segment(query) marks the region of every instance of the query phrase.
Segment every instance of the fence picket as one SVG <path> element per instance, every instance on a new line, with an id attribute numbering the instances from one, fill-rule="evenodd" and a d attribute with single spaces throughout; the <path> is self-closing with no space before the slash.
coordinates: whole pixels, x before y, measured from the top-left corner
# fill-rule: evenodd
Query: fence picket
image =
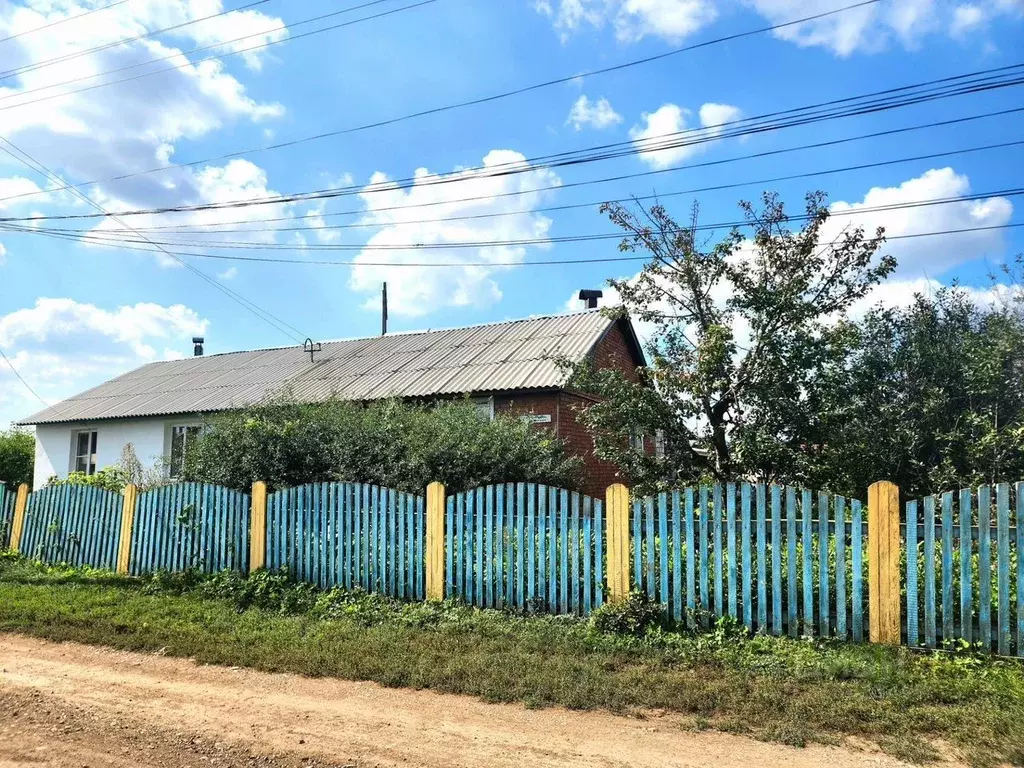
<path id="1" fill-rule="evenodd" d="M 923 519 L 924 525 L 924 586 L 923 593 L 925 622 L 924 626 L 925 646 L 929 648 L 936 648 L 936 604 L 935 587 L 936 583 L 935 562 L 935 527 L 936 523 L 935 508 L 935 496 L 927 496 L 923 503 L 924 515 Z"/>
<path id="2" fill-rule="evenodd" d="M 707 612 L 710 604 L 709 597 L 709 552 L 708 547 L 709 521 L 708 491 L 707 486 L 701 485 L 699 493 L 699 550 L 700 572 L 700 606 L 704 612 L 703 619 L 706 627 L 707 621 Z"/>
<path id="3" fill-rule="evenodd" d="M 960 533 L 960 597 L 961 637 L 969 643 L 973 641 L 973 621 L 972 568 L 972 527 L 971 494 L 970 489 L 961 489 L 959 497 Z M 945 596 L 946 586 L 945 577 L 942 584 L 943 594 L 943 603 L 945 606 Z M 943 514 L 945 514 L 945 494 L 943 500 Z M 944 634 L 943 641 L 950 639 Z"/>
<path id="4" fill-rule="evenodd" d="M 767 539 L 766 516 L 766 486 L 760 482 L 756 487 L 757 567 L 757 626 L 760 631 L 768 631 L 767 596 Z"/>
<path id="5" fill-rule="evenodd" d="M 953 496 L 951 492 L 946 492 L 942 498 L 942 637 L 943 643 L 950 641 L 954 635 L 953 596 L 953 501 Z"/>
<path id="6" fill-rule="evenodd" d="M 673 617 L 677 622 L 683 619 L 683 599 L 682 595 L 683 563 L 684 556 L 688 561 L 692 556 L 692 548 L 683 543 L 683 511 L 681 505 L 681 496 L 679 491 L 675 490 L 672 495 L 671 509 L 672 521 L 672 593 Z"/>
<path id="7" fill-rule="evenodd" d="M 1016 651 L 1018 656 L 1024 657 L 1024 562 L 1021 561 L 1024 557 L 1024 482 L 1016 482 L 1015 487 L 1016 513 L 1015 520 L 1016 532 L 1017 576 L 1016 580 L 1017 608 L 1017 633 L 1016 637 L 1017 643 Z"/>
<path id="8" fill-rule="evenodd" d="M 667 507 L 668 499 L 667 493 L 661 492 L 658 496 L 658 532 L 659 538 L 658 547 L 660 575 L 660 591 L 659 602 L 666 605 L 670 605 L 668 556 L 669 550 L 668 527 L 668 511 Z"/>
<path id="9" fill-rule="evenodd" d="M 992 638 L 991 605 L 992 601 L 991 548 L 991 490 L 989 485 L 978 488 L 978 527 L 979 531 L 978 562 L 979 592 L 979 639 L 986 650 L 991 650 Z"/>
<path id="10" fill-rule="evenodd" d="M 787 583 L 788 633 L 790 637 L 797 637 L 799 633 L 798 623 L 797 582 L 797 536 L 796 513 L 796 495 L 794 487 L 787 487 L 786 504 L 787 526 Z"/>
<path id="11" fill-rule="evenodd" d="M 814 636 L 814 601 L 813 578 L 813 556 L 814 552 L 812 520 L 813 512 L 811 491 L 806 489 L 802 491 L 801 502 L 802 524 L 802 563 L 804 616 L 803 621 L 804 634 L 808 636 Z"/>
<path id="12" fill-rule="evenodd" d="M 836 633 L 839 638 L 845 640 L 848 636 L 847 611 L 846 552 L 846 498 L 841 496 L 835 496 L 834 525 L 836 564 Z"/>
<path id="13" fill-rule="evenodd" d="M 740 542 L 742 574 L 742 589 L 741 598 L 743 606 L 743 620 L 748 631 L 753 631 L 752 580 L 751 525 L 751 485 L 745 482 L 741 486 L 741 525 Z"/>
<path id="14" fill-rule="evenodd" d="M 829 560 L 829 495 L 823 492 L 818 493 L 818 538 L 819 582 L 819 633 L 821 637 L 830 637 L 830 595 Z"/>
<path id="15" fill-rule="evenodd" d="M 781 494 L 782 488 L 774 484 L 771 489 L 771 532 L 772 562 L 771 566 L 772 594 L 772 633 L 778 636 L 783 635 L 782 608 L 782 557 Z"/>
<path id="16" fill-rule="evenodd" d="M 918 645 L 920 640 L 918 622 L 918 568 L 917 545 L 918 521 L 918 504 L 916 500 L 906 501 L 905 507 L 906 531 L 906 588 L 907 622 L 907 641 L 909 645 Z"/>
<path id="17" fill-rule="evenodd" d="M 852 629 L 854 641 L 863 642 L 863 608 L 864 604 L 863 587 L 863 546 L 862 505 L 859 500 L 854 500 L 851 505 L 851 522 L 852 534 L 851 538 L 852 556 L 852 582 L 853 596 L 852 617 L 853 625 Z"/>
<path id="18" fill-rule="evenodd" d="M 1010 655 L 1011 634 L 1010 629 L 1010 553 L 1009 530 L 1009 484 L 1000 482 L 996 487 L 997 507 L 997 588 L 998 654 Z"/>

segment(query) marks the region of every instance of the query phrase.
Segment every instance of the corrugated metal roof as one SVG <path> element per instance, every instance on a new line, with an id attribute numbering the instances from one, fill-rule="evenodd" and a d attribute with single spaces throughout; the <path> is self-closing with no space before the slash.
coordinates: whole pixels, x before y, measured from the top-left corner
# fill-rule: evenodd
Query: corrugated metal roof
<path id="1" fill-rule="evenodd" d="M 476 326 L 324 343 L 314 362 L 298 347 L 231 353 L 153 363 L 125 374 L 21 421 L 23 425 L 220 411 L 255 404 L 279 392 L 289 392 L 302 401 L 316 401 L 334 397 L 363 400 L 387 397 L 417 397 L 558 387 L 565 384 L 565 372 L 554 360 L 563 356 L 576 363 L 583 359 L 614 323 L 596 310 L 578 313 L 540 317 Z"/>

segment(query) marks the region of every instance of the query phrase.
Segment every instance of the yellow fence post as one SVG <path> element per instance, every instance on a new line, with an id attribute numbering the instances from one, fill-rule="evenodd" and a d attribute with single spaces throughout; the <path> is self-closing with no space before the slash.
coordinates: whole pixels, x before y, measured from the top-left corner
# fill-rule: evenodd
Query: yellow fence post
<path id="1" fill-rule="evenodd" d="M 629 522 L 630 492 L 628 488 L 621 484 L 613 484 L 606 489 L 607 579 L 609 591 L 609 602 L 614 603 L 626 599 L 630 591 Z"/>
<path id="2" fill-rule="evenodd" d="M 445 536 L 444 526 L 446 501 L 446 490 L 444 485 L 438 481 L 429 484 L 426 490 L 426 543 L 425 566 L 426 596 L 428 600 L 444 600 L 445 583 L 445 554 L 444 550 Z"/>
<path id="3" fill-rule="evenodd" d="M 10 547 L 11 551 L 20 552 L 20 545 L 24 527 L 24 522 L 29 492 L 29 486 L 23 483 L 18 488 L 15 500 L 14 512 L 12 524 Z"/>
<path id="4" fill-rule="evenodd" d="M 252 484 L 250 519 L 250 548 L 249 571 L 251 573 L 266 566 L 266 521 L 267 499 L 267 487 L 265 481 L 257 481 Z"/>
<path id="5" fill-rule="evenodd" d="M 126 576 L 129 572 L 130 551 L 138 488 L 134 484 L 129 484 L 124 487 L 122 514 L 116 572 Z"/>
<path id="6" fill-rule="evenodd" d="M 871 485 L 868 490 L 869 627 L 869 638 L 872 643 L 900 645 L 901 636 L 900 561 L 900 533 L 899 488 L 889 481 L 880 481 Z"/>

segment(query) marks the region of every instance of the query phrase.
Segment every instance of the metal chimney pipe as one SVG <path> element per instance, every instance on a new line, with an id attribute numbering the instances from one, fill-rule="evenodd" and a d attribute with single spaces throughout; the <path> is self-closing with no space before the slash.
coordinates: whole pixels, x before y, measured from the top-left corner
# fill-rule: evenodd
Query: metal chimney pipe
<path id="1" fill-rule="evenodd" d="M 204 337 L 193 337 L 192 341 L 194 345 L 194 356 L 196 357 L 203 356 L 204 352 Z"/>
<path id="2" fill-rule="evenodd" d="M 387 283 L 384 281 L 382 291 L 382 328 L 381 335 L 386 335 L 388 328 L 388 308 L 387 287 Z"/>
<path id="3" fill-rule="evenodd" d="M 578 298 L 582 301 L 586 301 L 586 309 L 596 309 L 598 305 L 598 299 L 603 297 L 603 290 L 584 289 L 579 292 Z"/>

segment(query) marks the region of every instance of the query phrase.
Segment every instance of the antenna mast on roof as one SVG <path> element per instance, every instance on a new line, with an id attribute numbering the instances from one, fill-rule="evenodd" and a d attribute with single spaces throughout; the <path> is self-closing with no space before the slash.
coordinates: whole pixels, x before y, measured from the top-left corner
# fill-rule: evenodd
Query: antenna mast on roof
<path id="1" fill-rule="evenodd" d="M 386 335 L 388 328 L 388 308 L 387 287 L 387 283 L 384 281 L 382 291 L 382 328 L 381 335 Z"/>

